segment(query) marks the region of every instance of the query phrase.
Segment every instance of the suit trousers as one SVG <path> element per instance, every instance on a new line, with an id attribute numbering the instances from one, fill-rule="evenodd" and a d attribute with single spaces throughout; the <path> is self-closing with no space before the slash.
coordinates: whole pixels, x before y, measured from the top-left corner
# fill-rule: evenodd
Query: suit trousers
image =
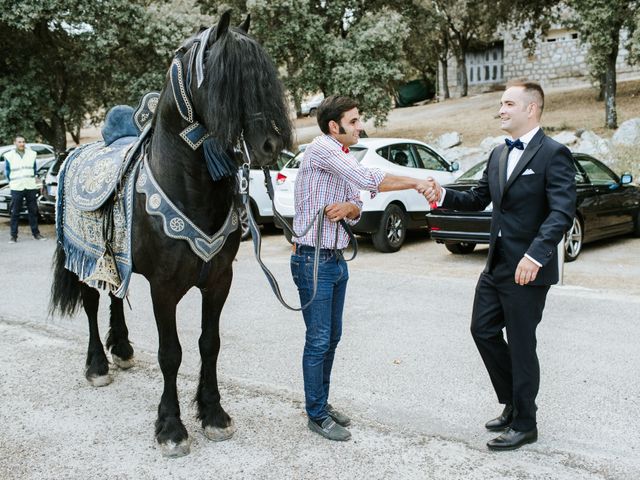
<path id="1" fill-rule="evenodd" d="M 489 273 L 482 272 L 476 287 L 471 326 L 471 333 L 487 370 L 500 403 L 513 405 L 514 409 L 512 428 L 518 431 L 528 431 L 536 427 L 536 408 L 535 400 L 539 389 L 540 371 L 536 348 L 536 329 L 541 319 L 549 286 L 517 285 L 514 280 L 515 272 L 513 265 L 509 266 L 498 241 Z M 503 335 L 503 328 L 506 328 L 507 341 Z"/>

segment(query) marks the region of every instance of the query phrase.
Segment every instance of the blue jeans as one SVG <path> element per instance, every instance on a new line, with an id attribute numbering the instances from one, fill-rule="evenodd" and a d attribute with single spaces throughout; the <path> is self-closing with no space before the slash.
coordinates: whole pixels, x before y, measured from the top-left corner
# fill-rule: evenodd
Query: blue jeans
<path id="1" fill-rule="evenodd" d="M 328 417 L 327 409 L 331 372 L 336 348 L 342 335 L 342 316 L 348 277 L 347 265 L 341 253 L 333 250 L 322 249 L 319 260 L 317 293 L 313 302 L 302 311 L 306 327 L 306 335 L 302 363 L 303 371 L 306 413 L 311 420 L 323 420 Z M 313 293 L 313 266 L 314 248 L 298 245 L 291 259 L 291 269 L 293 278 L 298 288 L 301 304 L 305 305 L 311 298 Z"/>
<path id="2" fill-rule="evenodd" d="M 24 200 L 26 200 L 29 222 L 32 233 L 34 236 L 39 234 L 37 219 L 38 215 L 37 201 L 38 189 L 28 189 L 19 191 L 11 190 L 12 203 L 11 208 L 11 214 L 10 229 L 12 238 L 17 238 L 18 234 L 18 223 Z"/>

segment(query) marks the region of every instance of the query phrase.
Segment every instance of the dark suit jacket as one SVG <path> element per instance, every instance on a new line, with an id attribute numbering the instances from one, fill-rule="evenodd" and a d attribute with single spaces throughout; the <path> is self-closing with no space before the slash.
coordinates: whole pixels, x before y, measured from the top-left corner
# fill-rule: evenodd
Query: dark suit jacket
<path id="1" fill-rule="evenodd" d="M 569 149 L 548 137 L 540 129 L 528 144 L 508 181 L 506 181 L 507 158 L 508 152 L 506 145 L 496 147 L 491 153 L 485 170 L 477 187 L 465 192 L 447 189 L 442 207 L 466 211 L 484 210 L 493 201 L 493 208 L 490 237 L 490 248 L 485 271 L 489 273 L 499 230 L 507 262 L 514 272 L 525 253 L 543 265 L 531 285 L 550 285 L 558 282 L 557 255 L 557 245 L 572 223 L 576 207 L 575 169 Z"/>

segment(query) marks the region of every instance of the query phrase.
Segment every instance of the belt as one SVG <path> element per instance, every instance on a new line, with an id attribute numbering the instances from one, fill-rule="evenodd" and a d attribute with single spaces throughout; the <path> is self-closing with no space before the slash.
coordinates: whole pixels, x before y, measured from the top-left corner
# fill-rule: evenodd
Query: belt
<path id="1" fill-rule="evenodd" d="M 294 243 L 296 253 L 309 252 L 314 252 L 317 248 L 314 246 L 307 245 Z M 320 248 L 320 253 L 333 254 L 343 254 L 343 249 L 324 248 Z"/>

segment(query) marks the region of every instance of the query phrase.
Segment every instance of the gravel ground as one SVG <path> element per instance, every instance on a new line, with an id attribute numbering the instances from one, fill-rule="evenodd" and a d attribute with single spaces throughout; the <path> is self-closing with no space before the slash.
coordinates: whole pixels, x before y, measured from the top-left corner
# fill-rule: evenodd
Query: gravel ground
<path id="1" fill-rule="evenodd" d="M 152 435 L 163 380 L 155 359 L 157 341 L 146 280 L 135 275 L 130 294 L 133 310 L 126 312 L 138 365 L 126 372 L 114 370 L 114 383 L 104 388 L 91 388 L 82 375 L 88 336 L 85 317 L 61 318 L 46 316 L 54 241 L 37 242 L 23 236 L 28 227 L 22 224 L 19 244 L 0 246 L 0 261 L 4 275 L 0 300 L 0 479 L 108 479 L 201 478 L 534 479 L 631 479 L 640 477 L 639 357 L 640 277 L 639 240 L 625 237 L 585 247 L 579 260 L 566 266 L 564 286 L 552 288 L 538 338 L 543 382 L 538 400 L 540 441 L 515 452 L 491 453 L 484 444 L 494 436 L 482 428 L 483 422 L 500 412 L 485 371 L 468 332 L 473 289 L 486 257 L 486 248 L 467 256 L 454 256 L 422 234 L 414 234 L 399 253 L 386 255 L 375 252 L 368 240 L 362 239 L 360 257 L 352 263 L 343 339 L 337 353 L 331 402 L 353 416 L 352 442 L 329 443 L 305 428 L 300 360 L 304 330 L 299 314 L 286 311 L 274 299 L 246 241 L 242 246 L 235 265 L 235 278 L 221 321 L 223 347 L 219 362 L 223 406 L 234 417 L 238 429 L 231 441 L 209 443 L 196 420 L 193 402 L 198 376 L 199 294 L 191 290 L 177 309 L 184 356 L 178 380 L 184 422 L 192 438 L 191 455 L 177 459 L 163 459 Z M 270 234 L 264 236 L 264 257 L 282 281 L 286 297 L 297 300 L 288 272 L 288 246 L 282 237 Z M 108 306 L 102 301 L 101 333 L 105 335 Z M 8 222 L 0 222 L 0 239 L 8 238 Z M 42 230 L 52 238 L 54 229 L 49 225 Z"/>

